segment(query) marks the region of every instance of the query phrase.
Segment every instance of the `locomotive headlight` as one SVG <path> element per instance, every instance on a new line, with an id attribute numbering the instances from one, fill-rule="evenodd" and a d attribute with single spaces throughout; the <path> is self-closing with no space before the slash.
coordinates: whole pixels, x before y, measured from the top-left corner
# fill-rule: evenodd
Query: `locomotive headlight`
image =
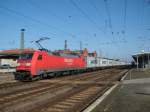
<path id="1" fill-rule="evenodd" d="M 31 66 L 31 63 L 26 63 L 26 66 Z"/>

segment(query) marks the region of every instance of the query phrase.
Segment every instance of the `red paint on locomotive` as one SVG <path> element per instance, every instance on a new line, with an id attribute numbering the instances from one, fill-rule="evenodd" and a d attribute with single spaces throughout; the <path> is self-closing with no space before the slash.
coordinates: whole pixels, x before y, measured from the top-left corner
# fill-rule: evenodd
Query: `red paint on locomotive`
<path id="1" fill-rule="evenodd" d="M 28 53 L 23 53 L 19 60 L 18 61 L 18 65 L 16 69 L 16 74 L 18 75 L 22 75 L 18 73 L 27 72 L 29 73 L 31 77 L 34 77 L 42 74 L 46 72 L 54 72 L 67 70 L 84 69 L 85 67 L 85 62 L 83 57 L 79 56 L 72 55 L 72 56 L 67 55 L 65 56 L 58 55 L 51 53 L 50 53 L 46 51 L 35 50 L 35 51 Z"/>

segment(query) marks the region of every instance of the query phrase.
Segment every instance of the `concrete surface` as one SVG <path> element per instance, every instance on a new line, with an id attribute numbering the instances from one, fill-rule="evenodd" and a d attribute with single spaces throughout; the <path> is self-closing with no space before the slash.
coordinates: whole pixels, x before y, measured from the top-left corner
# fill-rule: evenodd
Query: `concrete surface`
<path id="1" fill-rule="evenodd" d="M 137 79 L 146 78 L 150 78 L 150 69 L 143 71 L 142 69 L 140 70 L 132 69 L 134 70 L 130 70 L 129 74 L 126 76 L 125 80 Z"/>
<path id="2" fill-rule="evenodd" d="M 150 74 L 149 70 L 143 71 L 138 71 L 134 70 L 130 73 L 132 73 L 132 77 L 130 76 L 131 74 L 128 74 L 124 81 L 104 100 L 103 101 L 100 105 L 95 108 L 92 112 L 150 112 Z M 130 78 L 131 77 L 131 80 L 126 80 Z"/>
<path id="3" fill-rule="evenodd" d="M 121 83 L 126 84 L 143 84 L 150 83 L 150 78 L 142 78 L 140 79 L 135 79 L 129 80 L 125 80 Z"/>
<path id="4" fill-rule="evenodd" d="M 87 108 L 82 112 L 90 112 L 97 106 L 110 94 L 118 85 L 119 84 L 116 84 L 108 90 L 99 98 Z"/>

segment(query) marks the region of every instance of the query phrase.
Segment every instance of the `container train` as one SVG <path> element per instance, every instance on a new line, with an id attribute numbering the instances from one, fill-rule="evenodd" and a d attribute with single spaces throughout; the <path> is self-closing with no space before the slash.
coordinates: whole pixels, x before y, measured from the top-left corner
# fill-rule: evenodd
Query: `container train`
<path id="1" fill-rule="evenodd" d="M 34 80 L 41 79 L 57 75 L 61 75 L 67 73 L 71 74 L 74 73 L 85 72 L 91 70 L 98 69 L 102 67 L 118 66 L 126 64 L 123 62 L 121 62 L 117 60 L 108 59 L 106 58 L 102 58 L 95 56 L 91 56 L 78 54 L 57 52 L 49 52 L 45 50 L 31 50 L 33 51 L 23 52 L 21 53 L 20 57 L 17 62 L 16 72 L 14 73 L 16 81 L 17 80 Z"/>

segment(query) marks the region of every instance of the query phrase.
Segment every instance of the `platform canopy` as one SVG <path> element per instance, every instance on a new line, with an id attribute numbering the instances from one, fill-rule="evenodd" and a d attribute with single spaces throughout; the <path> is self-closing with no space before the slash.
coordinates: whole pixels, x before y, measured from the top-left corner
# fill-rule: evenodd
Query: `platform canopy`
<path id="1" fill-rule="evenodd" d="M 12 49 L 10 50 L 4 50 L 0 51 L 0 59 L 18 59 L 20 54 L 23 53 L 31 53 L 35 51 L 34 49 L 21 49 L 23 50 L 17 49 Z"/>
<path id="2" fill-rule="evenodd" d="M 138 69 L 139 68 L 150 68 L 150 52 L 143 52 L 141 53 L 140 53 L 133 55 L 132 56 L 136 63 Z"/>

